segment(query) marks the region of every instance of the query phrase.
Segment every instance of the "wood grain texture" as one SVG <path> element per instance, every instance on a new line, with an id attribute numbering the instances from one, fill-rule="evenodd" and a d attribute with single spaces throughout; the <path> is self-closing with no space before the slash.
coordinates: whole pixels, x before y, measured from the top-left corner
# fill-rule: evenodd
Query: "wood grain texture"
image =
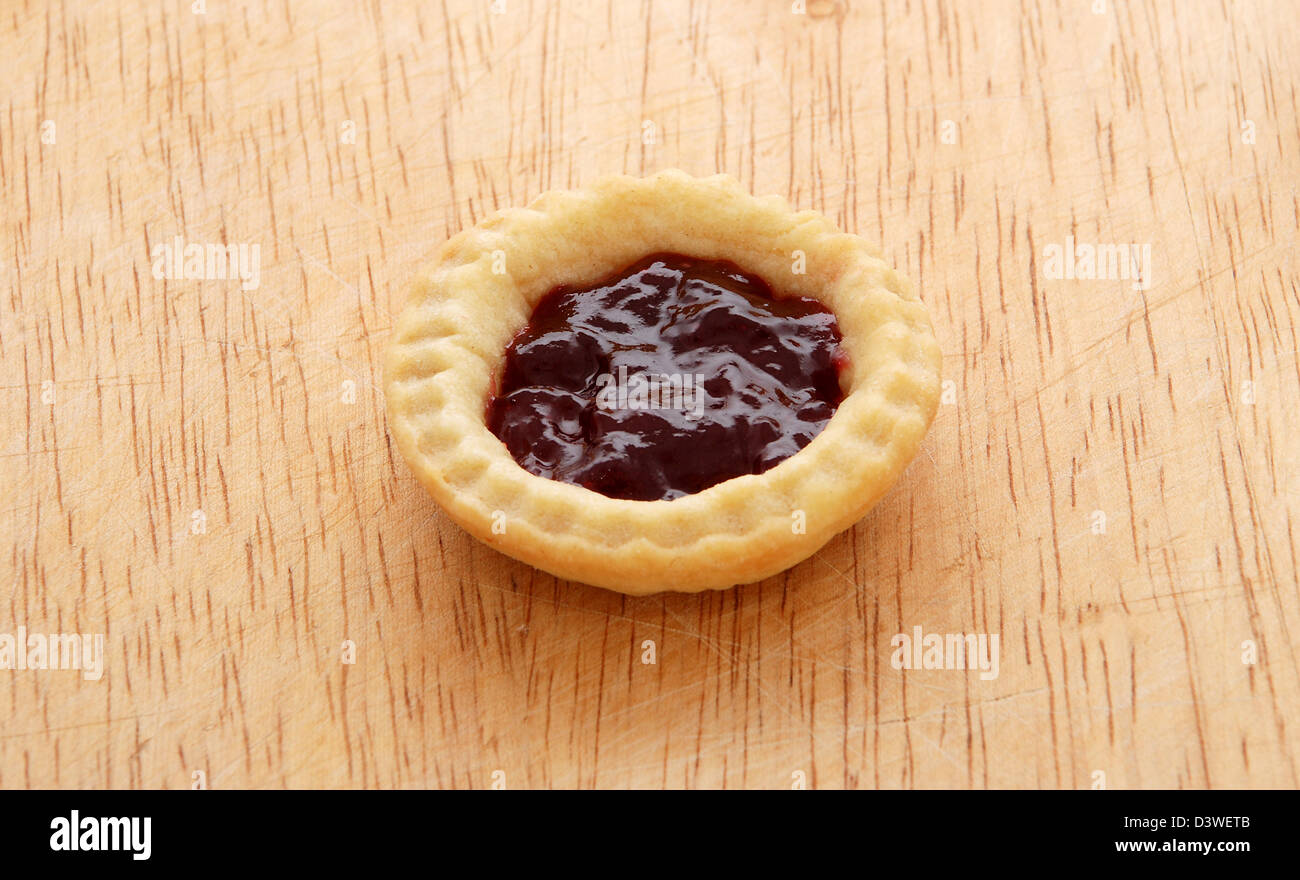
<path id="1" fill-rule="evenodd" d="M 9 589 L 0 602 L 0 630 L 104 633 L 107 664 L 99 682 L 70 671 L 0 671 L 0 786 L 187 788 L 200 770 L 210 787 L 790 787 L 802 772 L 814 787 L 1004 786 L 1112 788 L 1300 785 L 1300 526 L 1297 232 L 1300 228 L 1300 37 L 1285 3 L 1060 0 L 954 3 L 809 0 L 805 16 L 784 2 L 504 3 L 244 3 L 208 0 L 201 16 L 184 3 L 9 3 L 0 18 L 6 97 L 0 112 L 2 507 Z M 803 565 L 763 583 L 713 595 L 631 598 L 553 579 L 479 545 L 441 515 L 386 438 L 378 365 L 407 282 L 440 241 L 497 208 L 521 204 L 544 189 L 669 167 L 734 174 L 756 192 L 781 194 L 874 241 L 918 283 L 944 350 L 949 397 L 906 477 L 870 515 Z M 891 637 L 919 625 L 927 632 L 1000 634 L 1001 675 L 891 668 Z M 260 246 L 260 283 L 153 278 L 151 249 L 173 238 Z M 1065 241 L 1150 244 L 1152 285 L 1048 278 L 1043 253 Z"/>

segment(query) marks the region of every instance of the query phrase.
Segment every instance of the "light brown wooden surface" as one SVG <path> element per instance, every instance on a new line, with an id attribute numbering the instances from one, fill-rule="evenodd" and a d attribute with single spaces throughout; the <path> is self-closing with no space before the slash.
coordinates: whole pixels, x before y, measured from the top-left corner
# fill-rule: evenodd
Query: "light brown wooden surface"
<path id="1" fill-rule="evenodd" d="M 817 2 L 798 16 L 787 2 L 523 3 L 275 3 L 208 2 L 201 16 L 184 3 L 10 4 L 0 17 L 6 103 L 0 108 L 2 512 L 9 589 L 0 603 L 0 630 L 104 633 L 107 657 L 99 682 L 70 671 L 0 671 L 0 786 L 188 787 L 201 770 L 209 787 L 679 787 L 809 787 L 1017 786 L 1119 787 L 1297 786 L 1300 730 L 1300 476 L 1297 264 L 1300 36 L 1285 2 L 1027 2 Z M 949 396 L 909 473 L 864 521 L 786 575 L 726 593 L 633 599 L 551 578 L 477 544 L 439 513 L 386 439 L 379 363 L 407 281 L 441 240 L 499 207 L 521 204 L 545 189 L 666 167 L 729 173 L 875 241 L 918 283 L 944 350 Z M 891 668 L 891 636 L 919 625 L 927 632 L 1000 634 L 1001 675 Z M 260 245 L 260 283 L 154 279 L 150 249 L 173 238 Z M 1152 285 L 1047 278 L 1042 254 L 1067 239 L 1151 245 Z"/>

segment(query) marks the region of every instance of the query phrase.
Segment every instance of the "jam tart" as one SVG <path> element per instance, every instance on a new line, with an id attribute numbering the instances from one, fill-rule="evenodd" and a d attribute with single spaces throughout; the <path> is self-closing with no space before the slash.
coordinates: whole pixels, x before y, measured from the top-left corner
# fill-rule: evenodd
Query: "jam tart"
<path id="1" fill-rule="evenodd" d="M 941 357 L 926 310 L 907 281 L 883 262 L 877 251 L 815 212 L 795 212 L 779 197 L 754 198 L 729 176 L 698 178 L 667 170 L 647 178 L 611 177 L 583 190 L 545 192 L 526 208 L 501 211 L 448 240 L 415 283 L 386 353 L 385 386 L 391 436 L 418 479 L 454 521 L 488 545 L 554 575 L 631 594 L 724 588 L 765 578 L 804 560 L 866 513 L 894 482 L 917 450 L 938 405 Z"/>

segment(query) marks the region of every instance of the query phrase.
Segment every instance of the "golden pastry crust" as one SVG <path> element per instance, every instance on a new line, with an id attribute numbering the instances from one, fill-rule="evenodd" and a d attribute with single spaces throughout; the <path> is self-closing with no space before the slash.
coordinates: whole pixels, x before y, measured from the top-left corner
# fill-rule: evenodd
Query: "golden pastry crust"
<path id="1" fill-rule="evenodd" d="M 820 213 L 794 211 L 779 197 L 753 197 L 728 175 L 699 178 L 667 170 L 646 178 L 610 177 L 585 190 L 545 192 L 526 208 L 504 210 L 447 240 L 415 283 L 385 358 L 385 387 L 391 435 L 420 482 L 456 522 L 488 545 L 554 575 L 631 594 L 725 588 L 762 579 L 800 562 L 861 517 L 893 484 L 917 450 L 939 402 L 941 356 L 925 308 L 906 279 L 887 266 L 863 239 L 839 231 Z M 728 260 L 763 278 L 780 294 L 815 297 L 835 312 L 849 361 L 840 378 L 846 396 L 824 430 L 798 453 L 763 474 L 742 476 L 672 501 L 624 501 L 524 471 L 485 424 L 486 404 L 511 339 L 525 326 L 537 301 L 557 285 L 588 286 L 654 252 L 676 252 L 707 260 Z M 794 274 L 798 250 L 804 253 L 805 274 Z"/>

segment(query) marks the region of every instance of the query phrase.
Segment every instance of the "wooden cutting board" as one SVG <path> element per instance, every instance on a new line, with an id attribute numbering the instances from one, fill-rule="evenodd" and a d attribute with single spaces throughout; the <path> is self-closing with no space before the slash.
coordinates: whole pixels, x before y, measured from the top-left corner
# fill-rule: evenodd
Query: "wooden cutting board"
<path id="1" fill-rule="evenodd" d="M 0 786 L 119 787 L 1180 787 L 1297 786 L 1300 742 L 1300 482 L 1297 231 L 1300 226 L 1300 38 L 1284 2 L 1058 2 L 776 2 L 251 4 L 27 4 L 0 17 L 8 97 L 0 111 L 3 414 L 0 478 L 10 588 L 0 603 L 0 632 L 103 635 L 102 676 L 60 668 L 0 670 Z M 720 593 L 629 598 L 547 576 L 475 543 L 423 494 L 386 435 L 379 364 L 407 283 L 439 242 L 494 210 L 612 173 L 666 169 L 728 173 L 873 240 L 919 285 L 944 351 L 945 399 L 917 460 L 875 511 L 804 564 L 762 583 Z M 998 635 L 999 672 L 895 667 L 893 637 L 921 633 Z M 186 278 L 157 247 L 243 244 L 249 279 Z M 1085 244 L 1139 257 L 1137 285 L 1114 259 L 1088 273 Z"/>

